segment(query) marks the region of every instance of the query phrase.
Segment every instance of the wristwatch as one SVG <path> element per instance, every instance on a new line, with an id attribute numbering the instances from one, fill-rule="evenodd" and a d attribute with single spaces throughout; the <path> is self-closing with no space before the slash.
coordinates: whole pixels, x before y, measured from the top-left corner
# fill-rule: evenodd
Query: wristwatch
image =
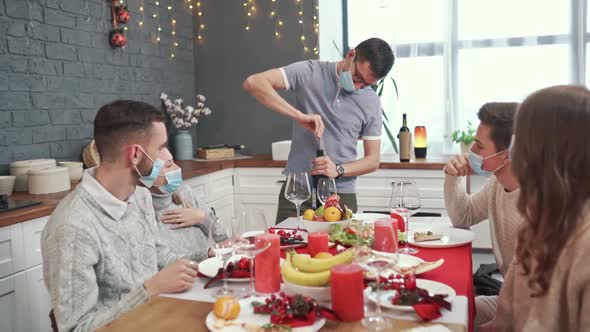
<path id="1" fill-rule="evenodd" d="M 345 170 L 344 169 L 343 165 L 342 164 L 338 164 L 337 163 L 336 168 L 338 175 L 336 178 L 337 179 L 344 175 Z"/>

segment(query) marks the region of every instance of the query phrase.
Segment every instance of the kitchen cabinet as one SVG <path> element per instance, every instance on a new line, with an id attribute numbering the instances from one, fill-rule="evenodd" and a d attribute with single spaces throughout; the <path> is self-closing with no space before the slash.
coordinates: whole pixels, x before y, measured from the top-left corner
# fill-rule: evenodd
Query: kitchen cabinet
<path id="1" fill-rule="evenodd" d="M 374 172 L 357 178 L 357 192 L 358 212 L 371 211 L 389 211 L 392 187 L 391 186 L 392 181 L 414 179 L 418 185 L 422 205 L 421 212 L 428 212 L 439 213 L 443 216 L 447 216 L 444 203 L 444 175 L 442 171 L 438 170 L 388 169 L 380 169 Z M 235 168 L 234 173 L 234 187 L 236 212 L 246 211 L 246 221 L 242 228 L 244 230 L 254 230 L 263 228 L 263 223 L 257 215 L 262 212 L 267 222 L 273 223 L 275 219 L 278 205 L 278 197 L 284 176 L 281 168 Z M 491 249 L 491 242 L 488 222 L 485 221 L 471 228 L 477 237 L 473 243 L 473 248 Z M 477 191 L 486 180 L 479 177 L 472 177 L 472 188 Z"/>
<path id="2" fill-rule="evenodd" d="M 44 217 L 5 227 L 0 229 L 0 331 L 12 332 L 51 331 L 51 325 L 48 315 L 51 309 L 50 298 L 43 281 L 42 262 L 40 247 L 40 235 L 49 217 Z"/>

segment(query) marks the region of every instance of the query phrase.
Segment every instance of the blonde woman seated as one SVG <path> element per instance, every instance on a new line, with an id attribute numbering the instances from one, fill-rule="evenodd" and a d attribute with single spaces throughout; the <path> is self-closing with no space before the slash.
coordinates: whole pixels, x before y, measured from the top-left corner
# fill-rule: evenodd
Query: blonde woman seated
<path id="1" fill-rule="evenodd" d="M 154 186 L 150 190 L 158 224 L 160 239 L 164 242 L 178 255 L 184 255 L 193 252 L 195 259 L 199 262 L 214 255 L 209 245 L 209 228 L 211 228 L 212 239 L 215 243 L 227 240 L 228 236 L 223 228 L 214 219 L 203 197 L 197 197 L 190 187 L 182 183 L 182 173 L 181 168 L 172 163 L 170 172 L 160 175 L 166 178 L 165 185 L 158 187 Z"/>
<path id="2" fill-rule="evenodd" d="M 590 127 L 590 90 L 580 86 L 555 86 L 538 91 L 529 96 L 520 106 L 515 119 L 515 135 L 511 153 L 514 172 L 520 183 L 521 192 L 518 207 L 524 218 L 524 227 L 519 231 L 516 255 L 510 267 L 499 297 L 496 319 L 481 330 L 512 331 L 590 331 L 590 227 L 590 149 L 587 144 Z"/>

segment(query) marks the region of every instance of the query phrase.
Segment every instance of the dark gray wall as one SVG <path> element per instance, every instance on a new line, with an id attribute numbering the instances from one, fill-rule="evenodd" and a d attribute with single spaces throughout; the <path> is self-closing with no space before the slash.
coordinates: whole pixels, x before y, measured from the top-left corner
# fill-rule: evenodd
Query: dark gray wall
<path id="1" fill-rule="evenodd" d="M 160 106 L 159 96 L 164 90 L 172 97 L 181 97 L 192 104 L 194 100 L 194 62 L 193 21 L 184 1 L 160 0 L 163 5 L 171 3 L 180 7 L 174 8 L 179 46 L 172 61 L 169 57 L 171 49 L 169 23 L 163 24 L 162 45 L 152 44 L 155 21 L 150 17 L 155 9 L 152 1 L 145 1 L 145 23 L 143 29 L 138 28 L 138 1 L 126 1 L 133 17 L 127 34 L 128 42 L 124 49 L 111 49 L 107 37 L 111 27 L 108 0 L 0 0 L 0 174 L 6 171 L 6 164 L 15 160 L 46 157 L 78 160 L 84 145 L 88 143 L 92 135 L 92 123 L 97 109 L 105 103 L 120 98 L 131 98 L 141 100 Z M 161 22 L 171 22 L 170 13 L 165 7 L 161 11 Z"/>
<path id="2" fill-rule="evenodd" d="M 245 31 L 246 15 L 241 1 L 231 0 L 203 0 L 206 12 L 204 20 L 208 28 L 205 35 L 205 40 L 195 48 L 195 67 L 196 89 L 208 97 L 208 105 L 214 112 L 198 124 L 196 145 L 200 146 L 226 143 L 247 145 L 247 153 L 271 153 L 271 142 L 291 138 L 291 121 L 265 108 L 243 90 L 241 84 L 248 75 L 301 60 L 315 57 L 312 52 L 304 53 L 300 40 L 300 28 L 297 22 L 297 5 L 295 0 L 279 0 L 281 6 L 279 12 L 285 24 L 282 30 L 280 39 L 275 39 L 274 33 L 275 21 L 269 17 L 270 1 L 256 1 L 257 15 L 251 20 L 252 31 Z M 315 0 L 304 0 L 304 26 L 307 30 L 306 36 L 310 45 L 314 45 L 315 36 L 312 32 L 312 13 Z"/>

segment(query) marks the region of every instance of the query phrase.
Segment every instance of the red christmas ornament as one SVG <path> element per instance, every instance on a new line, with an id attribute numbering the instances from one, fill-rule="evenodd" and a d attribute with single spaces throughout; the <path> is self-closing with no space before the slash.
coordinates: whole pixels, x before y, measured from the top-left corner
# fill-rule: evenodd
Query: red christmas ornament
<path id="1" fill-rule="evenodd" d="M 126 44 L 127 40 L 125 36 L 122 32 L 118 31 L 113 31 L 111 37 L 111 42 L 112 46 L 117 47 L 122 47 Z"/>
<path id="2" fill-rule="evenodd" d="M 128 23 L 131 17 L 131 16 L 128 10 L 124 7 L 119 7 L 118 10 L 117 17 L 120 23 Z"/>

